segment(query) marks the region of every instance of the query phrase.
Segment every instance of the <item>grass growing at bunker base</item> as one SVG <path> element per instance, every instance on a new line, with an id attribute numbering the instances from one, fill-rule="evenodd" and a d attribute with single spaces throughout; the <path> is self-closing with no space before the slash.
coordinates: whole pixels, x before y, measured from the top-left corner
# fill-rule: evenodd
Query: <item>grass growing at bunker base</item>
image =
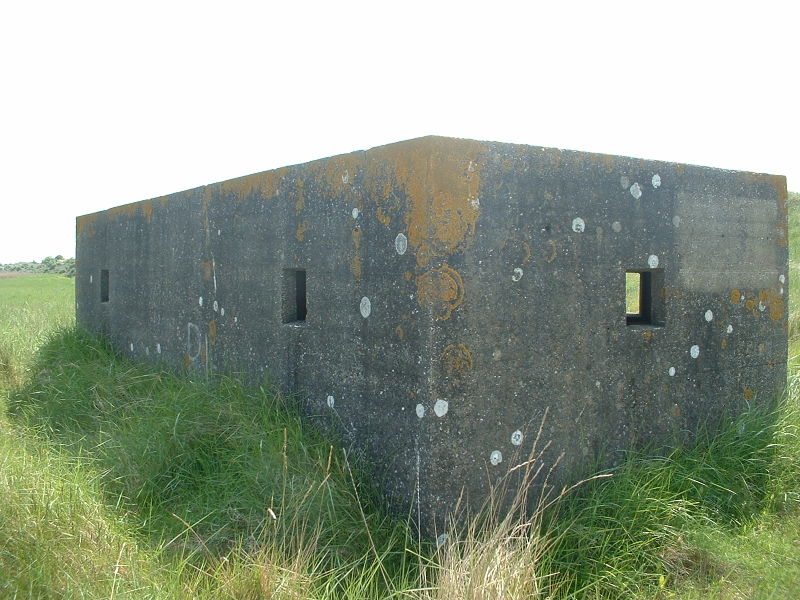
<path id="1" fill-rule="evenodd" d="M 370 488 L 344 452 L 300 420 L 291 402 L 267 389 L 249 389 L 233 378 L 220 378 L 208 386 L 119 358 L 100 340 L 71 329 L 72 281 L 65 278 L 0 279 L 0 328 L 7 355 L 0 378 L 0 597 L 167 598 L 634 598 L 795 598 L 800 585 L 800 381 L 796 313 L 791 313 L 791 375 L 786 399 L 771 413 L 749 412 L 713 435 L 701 436 L 696 445 L 658 458 L 633 454 L 610 478 L 589 482 L 533 518 L 486 519 L 493 526 L 452 532 L 442 549 L 420 544 L 406 524 L 387 518 Z M 799 275 L 795 242 L 800 198 L 792 194 L 790 278 Z"/>

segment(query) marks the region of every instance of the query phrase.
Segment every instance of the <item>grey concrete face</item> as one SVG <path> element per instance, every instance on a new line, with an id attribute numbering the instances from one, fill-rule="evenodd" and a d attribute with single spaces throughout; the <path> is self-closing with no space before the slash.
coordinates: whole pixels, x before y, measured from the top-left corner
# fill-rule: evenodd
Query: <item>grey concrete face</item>
<path id="1" fill-rule="evenodd" d="M 255 381 L 268 376 L 282 390 L 299 394 L 309 416 L 336 429 L 363 455 L 396 511 L 411 511 L 428 533 L 440 530 L 462 493 L 466 506 L 479 506 L 490 484 L 526 457 L 546 411 L 542 440 L 551 442 L 546 461 L 564 455 L 550 483 L 569 484 L 593 466 L 612 466 L 624 449 L 686 440 L 703 425 L 750 404 L 770 402 L 784 387 L 787 352 L 787 197 L 784 177 L 525 146 L 428 137 L 266 172 L 80 217 L 77 221 L 77 314 L 80 325 L 107 335 L 129 357 L 183 366 L 195 374 L 241 371 Z M 639 318 L 626 316 L 625 272 L 639 273 L 643 297 Z"/>

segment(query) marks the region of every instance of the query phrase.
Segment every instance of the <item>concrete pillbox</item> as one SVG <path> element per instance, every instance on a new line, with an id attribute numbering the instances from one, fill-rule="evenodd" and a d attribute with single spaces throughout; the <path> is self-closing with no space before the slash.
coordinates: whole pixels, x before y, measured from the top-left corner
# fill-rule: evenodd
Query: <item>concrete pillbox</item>
<path id="1" fill-rule="evenodd" d="M 436 137 L 426 137 L 243 177 L 77 218 L 77 314 L 80 325 L 108 336 L 117 349 L 131 357 L 184 367 L 196 373 L 243 370 L 254 382 L 268 376 L 284 391 L 298 394 L 308 416 L 337 431 L 364 457 L 393 508 L 413 513 L 426 533 L 441 531 L 458 500 L 478 507 L 491 484 L 527 457 L 546 410 L 542 440 L 552 442 L 543 460 L 550 463 L 564 453 L 550 483 L 569 484 L 593 468 L 613 465 L 627 448 L 678 443 L 751 403 L 771 403 L 785 385 L 787 350 L 787 195 L 784 177 L 536 147 Z M 637 291 L 638 305 L 626 305 L 626 278 Z"/>

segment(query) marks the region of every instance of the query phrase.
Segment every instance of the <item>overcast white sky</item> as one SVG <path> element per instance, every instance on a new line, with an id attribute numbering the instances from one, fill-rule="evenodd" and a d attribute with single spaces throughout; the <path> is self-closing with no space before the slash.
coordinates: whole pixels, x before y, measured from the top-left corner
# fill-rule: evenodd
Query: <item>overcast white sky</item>
<path id="1" fill-rule="evenodd" d="M 315 2 L 51 1 L 4 2 L 0 11 L 0 263 L 74 255 L 74 218 L 78 215 L 263 170 L 429 134 L 567 148 L 787 175 L 790 189 L 800 190 L 798 95 L 798 20 L 789 2 L 646 2 L 491 1 Z"/>

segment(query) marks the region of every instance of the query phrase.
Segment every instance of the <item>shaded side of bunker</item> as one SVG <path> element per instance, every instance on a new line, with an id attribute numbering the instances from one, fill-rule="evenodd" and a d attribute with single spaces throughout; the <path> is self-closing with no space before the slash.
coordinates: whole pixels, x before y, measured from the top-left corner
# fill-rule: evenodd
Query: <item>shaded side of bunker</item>
<path id="1" fill-rule="evenodd" d="M 460 501 L 478 507 L 491 484 L 526 457 L 547 410 L 542 442 L 552 442 L 544 460 L 550 465 L 564 453 L 550 483 L 569 484 L 593 466 L 611 466 L 626 448 L 688 440 L 699 427 L 754 402 L 768 402 L 784 387 L 786 359 L 787 236 L 785 178 L 560 150 L 432 137 L 424 138 L 253 175 L 78 218 L 77 310 L 80 324 L 109 335 L 116 347 L 135 358 L 184 366 L 197 375 L 236 369 L 256 382 L 268 376 L 283 390 L 301 395 L 307 414 L 338 431 L 364 458 L 396 511 L 413 513 L 428 534 L 443 528 L 447 513 Z M 640 286 L 640 313 L 626 315 L 625 273 L 634 274 Z"/>

